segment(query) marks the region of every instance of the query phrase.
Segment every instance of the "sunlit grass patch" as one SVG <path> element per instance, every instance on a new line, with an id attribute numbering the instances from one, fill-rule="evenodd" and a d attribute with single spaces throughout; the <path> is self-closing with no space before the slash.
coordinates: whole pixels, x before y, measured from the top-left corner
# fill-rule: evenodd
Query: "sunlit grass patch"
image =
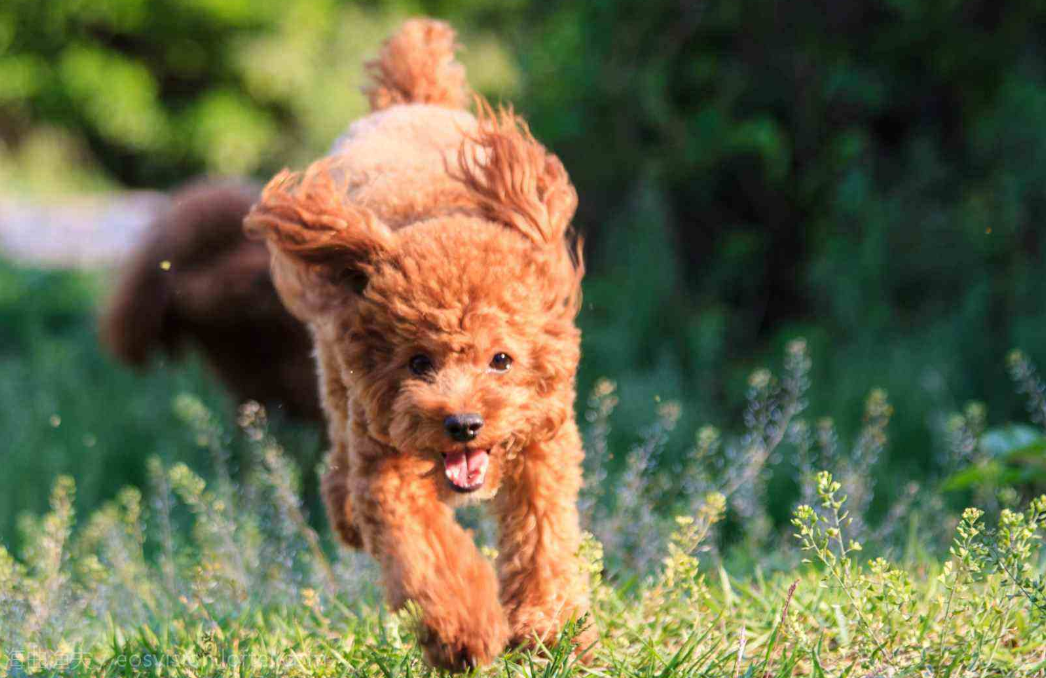
<path id="1" fill-rule="evenodd" d="M 73 514 L 74 481 L 64 476 L 55 482 L 47 515 L 22 520 L 26 544 L 17 558 L 0 550 L 0 660 L 10 674 L 255 676 L 426 675 L 417 645 L 411 608 L 393 614 L 382 604 L 377 570 L 365 555 L 344 551 L 331 555 L 302 513 L 297 473 L 268 429 L 262 409 L 250 403 L 241 410 L 240 422 L 253 462 L 237 483 L 224 472 L 208 483 L 185 465 L 150 462 L 150 488 L 145 494 L 130 488 L 77 525 Z M 510 652 L 480 674 L 515 676 L 726 676 L 871 675 L 1034 676 L 1046 668 L 1046 607 L 1041 580 L 1041 540 L 1046 513 L 1046 498 L 1035 499 L 1022 509 L 1004 509 L 991 525 L 978 508 L 963 512 L 947 558 L 861 558 L 876 545 L 858 542 L 841 483 L 825 470 L 814 475 L 813 501 L 795 509 L 792 554 L 795 567 L 734 577 L 710 545 L 730 506 L 725 493 L 711 489 L 671 522 L 672 529 L 651 570 L 639 576 L 604 565 L 604 545 L 588 534 L 581 550 L 593 591 L 593 613 L 566 630 L 558 643 L 536 652 Z M 175 408 L 199 443 L 210 449 L 219 468 L 225 462 L 218 422 L 200 401 L 182 394 Z M 593 624 L 600 634 L 588 664 L 579 663 L 570 639 L 579 624 Z"/>

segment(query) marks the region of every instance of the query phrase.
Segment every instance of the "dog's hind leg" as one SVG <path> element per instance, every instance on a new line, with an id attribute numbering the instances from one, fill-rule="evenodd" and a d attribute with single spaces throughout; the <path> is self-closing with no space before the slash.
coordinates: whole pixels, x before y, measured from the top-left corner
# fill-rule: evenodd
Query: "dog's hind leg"
<path id="1" fill-rule="evenodd" d="M 321 399 L 328 418 L 328 437 L 333 446 L 327 458 L 327 468 L 321 482 L 321 490 L 330 523 L 345 544 L 353 548 L 362 548 L 363 544 L 359 531 L 355 524 L 349 487 L 350 467 L 350 458 L 347 435 L 349 403 L 349 396 L 340 374 L 340 369 L 335 356 L 323 350 L 323 342 L 315 342 L 317 363 L 321 388 Z"/>
<path id="2" fill-rule="evenodd" d="M 344 543 L 351 548 L 361 549 L 363 545 L 359 530 L 355 523 L 349 485 L 349 460 L 343 444 L 337 444 L 328 456 L 327 469 L 321 481 L 321 490 L 330 523 Z"/>

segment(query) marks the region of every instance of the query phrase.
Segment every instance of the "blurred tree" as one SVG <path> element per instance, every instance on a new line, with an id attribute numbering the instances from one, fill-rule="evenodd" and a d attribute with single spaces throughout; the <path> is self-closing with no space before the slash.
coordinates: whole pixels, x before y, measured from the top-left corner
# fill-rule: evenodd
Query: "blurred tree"
<path id="1" fill-rule="evenodd" d="M 379 43 L 403 17 L 425 11 L 418 3 L 349 3 L 332 0 L 294 0 L 277 4 L 252 0 L 105 0 L 101 2 L 9 0 L 0 9 L 0 165 L 9 165 L 5 175 L 19 182 L 21 151 L 43 135 L 63 161 L 78 153 L 90 158 L 90 170 L 126 186 L 166 187 L 203 172 L 222 174 L 270 174 L 286 164 L 302 164 L 323 153 L 349 122 L 367 110 L 359 89 L 363 82 L 362 62 L 376 52 Z M 517 69 L 499 43 L 476 20 L 477 13 L 490 13 L 495 4 L 464 3 L 462 26 L 473 48 L 462 55 L 480 91 L 510 95 L 518 83 Z"/>
<path id="2" fill-rule="evenodd" d="M 590 257 L 595 279 L 612 278 L 616 292 L 587 298 L 600 306 L 585 316 L 591 369 L 611 376 L 642 363 L 648 375 L 664 364 L 683 373 L 661 383 L 661 393 L 682 398 L 701 414 L 741 405 L 741 374 L 797 333 L 809 336 L 816 365 L 813 410 L 856 425 L 861 401 L 872 384 L 887 387 L 898 406 L 892 471 L 923 475 L 932 465 L 934 414 L 972 397 L 987 397 L 1005 418 L 1020 411 L 1004 377 L 1003 357 L 1012 344 L 1037 352 L 1046 329 L 1041 271 L 1046 256 L 1040 223 L 1046 201 L 1046 129 L 1039 123 L 1044 107 L 1046 2 L 1024 3 L 842 0 L 833 2 L 623 1 L 594 3 L 542 2 L 515 36 L 522 48 L 525 93 L 519 104 L 569 167 L 582 195 L 581 220 L 595 240 Z M 604 344 L 635 348 L 636 354 L 601 353 Z M 658 196 L 652 209 L 638 208 L 637 195 Z M 672 235 L 666 243 L 654 232 L 663 226 Z"/>

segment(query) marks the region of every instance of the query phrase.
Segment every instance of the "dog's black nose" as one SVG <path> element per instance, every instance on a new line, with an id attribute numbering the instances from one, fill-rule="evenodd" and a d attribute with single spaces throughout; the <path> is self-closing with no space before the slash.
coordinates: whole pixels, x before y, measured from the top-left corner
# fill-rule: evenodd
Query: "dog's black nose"
<path id="1" fill-rule="evenodd" d="M 467 442 L 473 440 L 477 435 L 484 422 L 480 414 L 476 413 L 465 413 L 463 414 L 455 414 L 447 417 L 444 421 L 445 430 L 452 439 L 459 442 Z"/>

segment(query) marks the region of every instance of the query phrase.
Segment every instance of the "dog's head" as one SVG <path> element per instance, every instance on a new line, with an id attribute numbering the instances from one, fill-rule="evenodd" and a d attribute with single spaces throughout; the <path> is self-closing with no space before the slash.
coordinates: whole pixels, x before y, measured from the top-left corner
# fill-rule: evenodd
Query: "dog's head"
<path id="1" fill-rule="evenodd" d="M 273 179 L 246 221 L 249 231 L 266 236 L 273 251 L 276 283 L 289 309 L 312 324 L 318 335 L 338 357 L 343 379 L 353 397 L 353 427 L 397 450 L 431 457 L 443 471 L 448 489 L 483 497 L 495 493 L 506 466 L 529 444 L 551 437 L 572 414 L 580 337 L 573 321 L 580 304 L 581 249 L 569 231 L 577 196 L 560 161 L 534 140 L 525 126 L 509 112 L 494 113 L 482 108 L 477 133 L 463 144 L 455 167 L 448 170 L 469 187 L 477 209 L 458 210 L 394 231 L 346 197 L 351 189 L 339 178 L 335 159 L 320 161 L 302 175 L 282 174 Z"/>

